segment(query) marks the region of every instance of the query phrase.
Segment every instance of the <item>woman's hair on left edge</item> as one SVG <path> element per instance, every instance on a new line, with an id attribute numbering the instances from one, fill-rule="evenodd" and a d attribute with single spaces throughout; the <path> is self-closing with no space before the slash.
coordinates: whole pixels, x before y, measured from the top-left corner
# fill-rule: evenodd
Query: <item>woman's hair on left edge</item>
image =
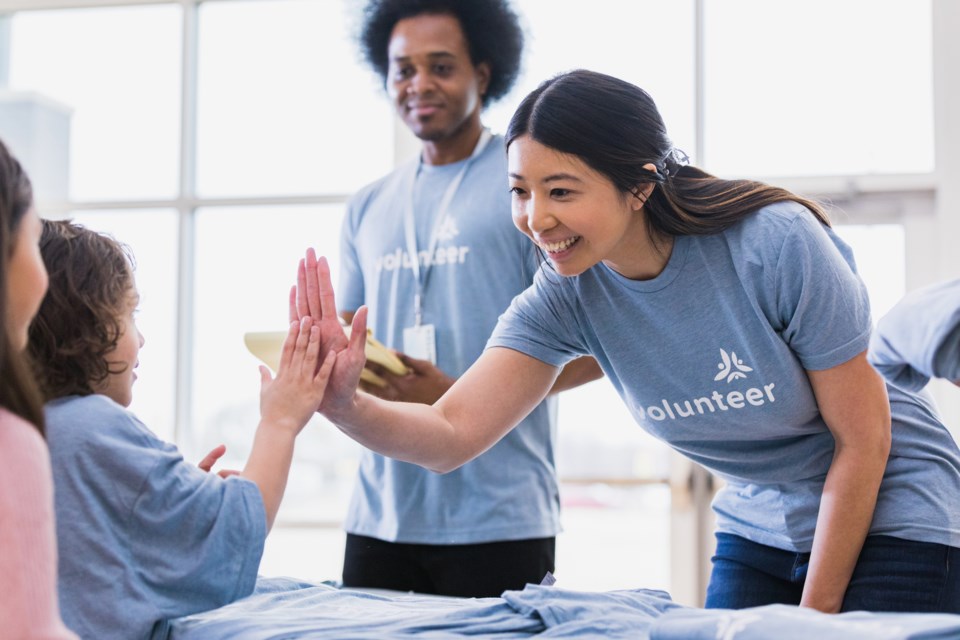
<path id="1" fill-rule="evenodd" d="M 765 206 L 778 202 L 791 201 L 804 205 L 824 224 L 829 226 L 829 219 L 820 204 L 783 189 L 755 181 L 721 179 L 693 166 L 685 165 L 685 155 L 674 148 L 653 99 L 641 88 L 611 76 L 581 69 L 561 74 L 544 82 L 523 100 L 510 121 L 505 138 L 507 148 L 518 136 L 529 135 L 533 140 L 558 151 L 576 156 L 593 169 L 605 176 L 623 193 L 632 194 L 649 182 L 654 185 L 644 207 L 648 227 L 655 233 L 667 236 L 704 235 L 720 232 Z M 656 172 L 643 168 L 646 164 L 655 165 Z"/>
<path id="2" fill-rule="evenodd" d="M 44 221 L 40 247 L 50 280 L 49 290 L 30 329 L 29 352 L 45 401 L 70 395 L 86 396 L 94 393 L 93 386 L 117 371 L 111 369 L 106 356 L 116 347 L 123 329 L 119 320 L 134 302 L 133 258 L 128 248 L 110 236 L 93 231 L 71 221 Z"/>
<path id="3" fill-rule="evenodd" d="M 23 219 L 33 205 L 33 192 L 29 178 L 18 161 L 9 151 L 5 144 L 0 140 L 0 321 L 4 322 L 0 336 L 0 406 L 31 423 L 43 434 L 44 422 L 42 400 L 32 373 L 26 361 L 26 355 L 13 349 L 5 320 L 8 316 L 7 302 L 9 273 L 8 266 L 13 254 L 17 236 Z"/>

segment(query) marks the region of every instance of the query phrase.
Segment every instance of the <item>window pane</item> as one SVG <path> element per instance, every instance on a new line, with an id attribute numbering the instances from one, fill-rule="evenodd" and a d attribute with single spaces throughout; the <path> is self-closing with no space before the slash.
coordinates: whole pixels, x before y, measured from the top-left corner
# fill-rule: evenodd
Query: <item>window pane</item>
<path id="1" fill-rule="evenodd" d="M 609 381 L 601 379 L 559 394 L 557 455 L 558 473 L 564 479 L 607 478 L 616 480 L 632 478 L 665 479 L 669 477 L 670 451 L 668 446 L 647 433 L 635 421 Z"/>
<path id="2" fill-rule="evenodd" d="M 243 337 L 249 331 L 282 331 L 287 328 L 288 291 L 295 282 L 297 264 L 309 245 L 328 258 L 337 282 L 339 229 L 344 209 L 343 205 L 215 209 L 200 209 L 196 223 L 196 265 L 194 316 L 195 323 L 193 401 L 193 432 L 185 439 L 183 448 L 196 460 L 219 443 L 228 445 L 223 467 L 241 468 L 248 455 L 259 418 L 259 362 L 245 349 Z M 288 520 L 342 519 L 356 468 L 356 445 L 317 415 L 298 438 L 294 463 L 280 516 Z"/>
<path id="3" fill-rule="evenodd" d="M 390 170 L 393 155 L 393 116 L 377 79 L 358 62 L 359 55 L 349 33 L 352 17 L 342 13 L 348 3 L 310 0 L 243 1 L 201 4 L 198 136 L 198 192 L 206 196 L 236 196 L 319 193 L 350 193 Z"/>
<path id="4" fill-rule="evenodd" d="M 902 2 L 898 0 L 809 0 L 805 2 L 770 2 L 766 0 L 706 0 L 705 33 L 705 168 L 722 175 L 815 175 L 928 172 L 933 169 L 931 11 L 929 0 Z"/>
<path id="5" fill-rule="evenodd" d="M 30 169 L 39 175 L 54 174 L 56 184 L 69 185 L 69 197 L 76 200 L 147 199 L 173 197 L 177 189 L 179 158 L 181 11 L 176 5 L 120 8 L 25 12 L 13 15 L 11 30 L 10 77 L 11 89 L 44 118 L 21 121 L 32 129 L 31 144 L 40 146 Z M 37 195 L 65 200 L 65 189 L 44 189 Z"/>
<path id="6" fill-rule="evenodd" d="M 521 100 L 544 80 L 560 72 L 578 68 L 584 68 L 608 74 L 636 84 L 649 92 L 655 100 L 675 145 L 692 154 L 694 146 L 694 39 L 693 3 L 689 0 L 665 2 L 650 0 L 595 0 L 583 3 L 564 3 L 561 11 L 556 0 L 514 0 L 513 6 L 521 14 L 527 35 L 524 71 L 514 90 L 501 101 L 491 107 L 485 117 L 486 124 L 498 132 L 504 132 L 512 114 Z"/>
<path id="7" fill-rule="evenodd" d="M 173 441 L 175 416 L 174 403 L 175 394 L 177 279 L 177 213 L 169 210 L 139 210 L 141 211 L 77 212 L 72 216 L 75 221 L 96 231 L 108 233 L 131 248 L 136 262 L 135 278 L 141 298 L 136 324 L 146 340 L 139 356 L 138 379 L 134 385 L 131 409 L 158 437 Z"/>
<path id="8" fill-rule="evenodd" d="M 343 552 L 346 534 L 340 526 L 316 527 L 286 526 L 282 521 L 276 524 L 267 536 L 259 568 L 259 575 L 268 577 L 281 576 L 294 576 L 298 579 L 316 583 L 328 580 L 341 580 L 343 563 Z M 347 512 L 344 506 L 342 513 Z"/>
<path id="9" fill-rule="evenodd" d="M 889 311 L 905 294 L 905 283 L 906 263 L 904 230 L 902 225 L 894 224 L 873 224 L 869 225 L 836 225 L 836 231 L 853 249 L 859 273 L 864 281 L 870 297 L 872 318 L 875 322 Z"/>
<path id="10" fill-rule="evenodd" d="M 557 579 L 564 588 L 595 591 L 644 588 L 671 591 L 671 522 L 670 515 L 671 489 L 661 484 L 622 487 L 603 484 L 575 486 L 565 484 L 560 488 L 563 499 L 563 530 L 557 538 Z"/>
<path id="11" fill-rule="evenodd" d="M 563 496 L 563 530 L 557 538 L 557 575 L 560 585 L 568 589 L 599 591 L 642 588 L 671 590 L 670 488 L 665 485 L 627 487 L 565 485 L 560 489 Z M 317 528 L 285 527 L 282 523 L 273 528 L 266 541 L 259 573 L 265 576 L 293 576 L 310 581 L 339 580 L 342 574 L 345 534 L 341 527 Z"/>

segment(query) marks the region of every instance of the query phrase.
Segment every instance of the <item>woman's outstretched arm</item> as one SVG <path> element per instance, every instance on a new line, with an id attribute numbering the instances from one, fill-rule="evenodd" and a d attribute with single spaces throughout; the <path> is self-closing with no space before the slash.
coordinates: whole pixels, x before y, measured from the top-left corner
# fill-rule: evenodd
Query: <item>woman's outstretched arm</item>
<path id="1" fill-rule="evenodd" d="M 327 262 L 310 251 L 301 263 L 296 296 L 291 296 L 291 315 L 309 315 L 318 321 L 321 331 L 321 360 L 330 349 L 337 353 L 336 361 L 319 411 L 345 433 L 362 445 L 385 456 L 420 465 L 437 472 L 453 470 L 489 449 L 537 406 L 548 393 L 559 372 L 557 368 L 514 350 L 496 347 L 486 350 L 468 371 L 433 405 L 385 401 L 358 390 L 359 377 L 365 361 L 366 309 L 362 307 L 354 316 L 349 341 L 340 325 Z"/>

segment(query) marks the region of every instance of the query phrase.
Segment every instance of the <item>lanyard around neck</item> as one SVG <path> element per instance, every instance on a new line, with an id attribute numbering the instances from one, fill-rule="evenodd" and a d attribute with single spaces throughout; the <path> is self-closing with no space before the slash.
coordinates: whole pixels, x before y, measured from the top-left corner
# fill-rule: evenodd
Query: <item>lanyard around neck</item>
<path id="1" fill-rule="evenodd" d="M 440 203 L 438 212 L 430 238 L 424 263 L 421 267 L 417 243 L 414 209 L 414 194 L 421 163 L 418 161 L 410 187 L 410 192 L 404 213 L 405 237 L 412 270 L 417 286 L 414 303 L 416 326 L 420 326 L 422 319 L 422 302 L 441 229 L 448 217 L 450 205 L 467 171 L 472 163 L 483 151 L 493 136 L 485 127 L 473 151 L 446 189 Z"/>

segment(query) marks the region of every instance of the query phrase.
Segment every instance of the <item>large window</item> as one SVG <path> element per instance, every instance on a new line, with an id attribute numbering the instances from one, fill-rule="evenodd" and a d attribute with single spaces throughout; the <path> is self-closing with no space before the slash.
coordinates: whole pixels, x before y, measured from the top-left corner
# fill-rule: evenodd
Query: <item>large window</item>
<path id="1" fill-rule="evenodd" d="M 69 149 L 69 199 L 77 201 L 170 199 L 177 195 L 179 170 L 181 35 L 182 10 L 175 5 L 27 12 L 14 14 L 10 31 L 9 90 L 24 93 L 62 106 L 69 118 L 69 134 L 66 139 L 46 141 L 54 154 Z M 42 129 L 35 132 L 36 136 L 46 135 Z"/>
<path id="2" fill-rule="evenodd" d="M 654 0 L 600 0 L 582 3 L 567 3 L 561 11 L 556 0 L 521 0 L 515 3 L 526 25 L 527 51 L 523 73 L 514 90 L 499 103 L 491 108 L 485 118 L 491 127 L 502 132 L 519 102 L 542 81 L 558 73 L 578 68 L 583 68 L 616 76 L 641 86 L 652 95 L 662 113 L 675 144 L 692 152 L 694 147 L 694 125 L 695 111 L 693 2 L 661 2 Z"/>
<path id="3" fill-rule="evenodd" d="M 390 169 L 392 160 L 392 121 L 389 104 L 380 98 L 376 79 L 356 62 L 358 55 L 352 41 L 346 3 L 309 0 L 264 0 L 249 2 L 217 2 L 202 4 L 199 16 L 199 99 L 197 125 L 197 190 L 201 196 L 258 196 L 326 193 L 347 195 Z"/>
<path id="4" fill-rule="evenodd" d="M 139 321 L 146 340 L 132 409 L 162 437 L 176 439 L 188 460 L 196 460 L 221 441 L 229 447 L 226 466 L 243 464 L 258 420 L 258 362 L 243 347 L 244 332 L 285 328 L 287 293 L 304 247 L 315 246 L 337 270 L 337 235 L 348 195 L 391 169 L 405 136 L 376 77 L 362 65 L 353 39 L 360 3 L 353 0 L 110 0 L 0 0 L 0 131 L 34 176 L 42 214 L 74 217 L 94 228 L 109 231 L 134 249 L 142 301 Z M 502 132 L 518 102 L 544 78 L 578 66 L 616 75 L 646 88 L 658 104 L 674 142 L 705 168 L 721 176 L 765 178 L 829 202 L 839 233 L 853 247 L 878 317 L 902 295 L 917 248 L 910 235 L 931 206 L 934 162 L 930 0 L 765 1 L 761 0 L 594 0 L 588 3 L 513 0 L 527 28 L 528 53 L 518 87 L 484 116 L 491 128 Z M 560 537 L 558 576 L 563 586 L 603 589 L 638 585 L 671 589 L 680 601 L 696 603 L 679 585 L 676 558 L 693 551 L 673 548 L 670 523 L 686 481 L 670 487 L 671 453 L 634 424 L 607 381 L 599 381 L 561 396 L 558 458 L 563 487 L 565 533 Z M 322 580 L 338 578 L 342 559 L 342 520 L 353 483 L 358 447 L 318 417 L 300 438 L 286 499 L 267 547 L 262 571 Z"/>
<path id="5" fill-rule="evenodd" d="M 797 175 L 925 173 L 933 170 L 933 110 L 930 2 L 903 3 L 896 0 L 812 0 L 804 2 L 769 2 L 762 0 L 706 0 L 704 37 L 705 95 L 704 162 L 717 174 L 776 176 Z"/>

